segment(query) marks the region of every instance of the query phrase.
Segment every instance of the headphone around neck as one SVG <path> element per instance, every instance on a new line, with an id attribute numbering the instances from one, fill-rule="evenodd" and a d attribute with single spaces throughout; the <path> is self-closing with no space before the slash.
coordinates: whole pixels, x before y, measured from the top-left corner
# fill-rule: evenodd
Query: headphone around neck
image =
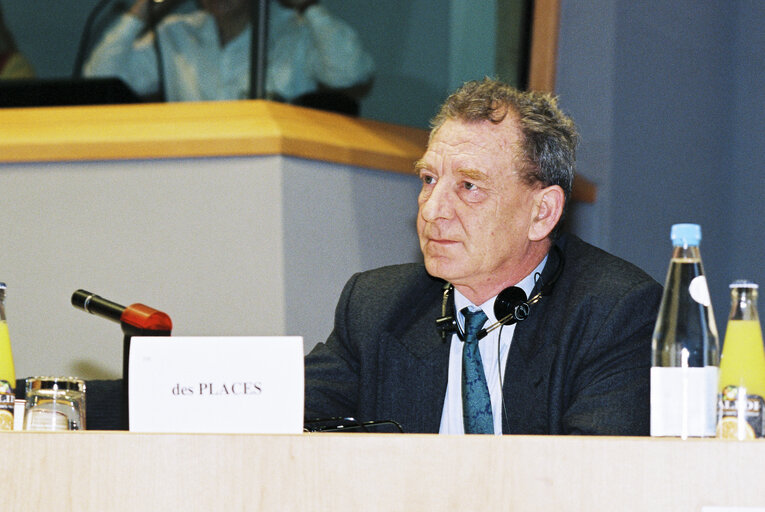
<path id="1" fill-rule="evenodd" d="M 494 312 L 498 321 L 491 325 L 480 330 L 476 335 L 479 340 L 485 337 L 489 332 L 503 325 L 510 325 L 525 320 L 530 314 L 531 306 L 539 301 L 544 296 L 550 295 L 555 284 L 563 270 L 564 260 L 563 252 L 557 245 L 553 245 L 552 250 L 557 258 L 557 263 L 552 274 L 547 282 L 543 282 L 540 275 L 537 281 L 539 291 L 531 297 L 527 299 L 525 292 L 520 288 L 515 286 L 508 287 L 499 293 L 494 304 Z M 436 327 L 444 343 L 448 334 L 456 332 L 460 340 L 464 341 L 465 335 L 457 322 L 454 312 L 453 285 L 447 282 L 443 289 L 441 316 L 435 319 Z M 452 313 L 446 314 L 451 307 Z"/>

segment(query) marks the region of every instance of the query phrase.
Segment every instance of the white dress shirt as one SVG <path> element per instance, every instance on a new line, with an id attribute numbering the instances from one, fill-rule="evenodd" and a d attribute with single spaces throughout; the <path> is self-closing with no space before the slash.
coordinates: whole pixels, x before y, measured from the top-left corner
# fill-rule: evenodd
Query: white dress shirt
<path id="1" fill-rule="evenodd" d="M 495 435 L 501 435 L 503 414 L 502 384 L 509 351 L 516 324 L 494 329 L 478 342 L 481 357 L 491 400 Z M 464 434 L 461 381 L 462 381 L 462 359 L 463 343 L 455 332 L 451 339 L 447 387 L 439 433 L 444 434 Z M 479 306 L 474 305 L 455 288 L 454 293 L 454 301 L 457 320 L 464 332 L 464 317 L 460 312 L 465 306 L 474 310 L 480 307 L 488 318 L 483 327 L 487 327 L 497 322 L 494 310 L 495 296 Z M 524 291 L 528 298 L 547 260 L 546 258 L 527 276 L 516 285 Z"/>

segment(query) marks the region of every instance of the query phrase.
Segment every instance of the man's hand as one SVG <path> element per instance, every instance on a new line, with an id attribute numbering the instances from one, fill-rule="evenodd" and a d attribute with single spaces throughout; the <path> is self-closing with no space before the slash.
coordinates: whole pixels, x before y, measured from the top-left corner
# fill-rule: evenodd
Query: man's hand
<path id="1" fill-rule="evenodd" d="M 155 4 L 151 6 L 153 10 L 155 21 L 160 19 L 163 17 L 185 0 L 136 0 L 136 1 L 128 12 L 146 24 L 149 20 L 149 2 L 153 2 Z"/>
<path id="2" fill-rule="evenodd" d="M 278 0 L 281 5 L 287 8 L 293 9 L 299 12 L 299 13 L 303 13 L 307 8 L 318 3 L 318 0 Z"/>

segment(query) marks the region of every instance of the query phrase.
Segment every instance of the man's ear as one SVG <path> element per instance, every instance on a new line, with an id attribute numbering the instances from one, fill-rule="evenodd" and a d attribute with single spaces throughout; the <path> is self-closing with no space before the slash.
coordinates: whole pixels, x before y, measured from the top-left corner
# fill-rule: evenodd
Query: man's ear
<path id="1" fill-rule="evenodd" d="M 552 185 L 535 191 L 535 195 L 531 221 L 529 229 L 529 239 L 535 241 L 539 241 L 547 238 L 556 226 L 562 215 L 565 202 L 565 194 L 562 188 L 557 185 Z"/>

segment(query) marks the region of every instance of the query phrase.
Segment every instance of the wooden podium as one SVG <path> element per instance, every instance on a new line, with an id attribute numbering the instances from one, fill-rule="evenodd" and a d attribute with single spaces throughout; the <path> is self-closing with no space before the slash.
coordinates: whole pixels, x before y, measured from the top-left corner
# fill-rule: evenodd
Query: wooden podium
<path id="1" fill-rule="evenodd" d="M 765 441 L 739 442 L 611 437 L 503 436 L 461 436 L 321 433 L 284 435 L 142 434 L 94 432 L 54 433 L 11 432 L 0 434 L 6 470 L 2 502 L 4 511 L 58 510 L 83 512 L 94 511 L 355 511 L 625 511 L 722 512 L 724 507 L 765 507 Z"/>

